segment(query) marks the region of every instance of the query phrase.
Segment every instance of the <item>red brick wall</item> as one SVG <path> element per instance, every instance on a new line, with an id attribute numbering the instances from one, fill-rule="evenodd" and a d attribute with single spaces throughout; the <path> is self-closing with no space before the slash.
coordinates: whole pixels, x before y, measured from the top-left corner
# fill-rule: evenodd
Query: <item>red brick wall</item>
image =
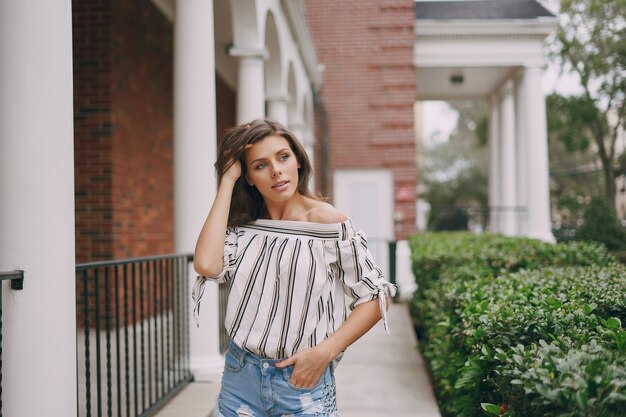
<path id="1" fill-rule="evenodd" d="M 330 182 L 328 190 L 332 190 L 332 171 L 336 169 L 377 168 L 387 168 L 393 171 L 396 192 L 403 187 L 411 191 L 411 201 L 395 200 L 395 210 L 403 213 L 404 217 L 397 238 L 402 239 L 415 232 L 415 188 L 417 180 L 413 110 L 416 86 L 412 52 L 413 44 L 414 0 L 365 0 L 350 2 L 331 0 L 305 0 L 306 13 L 319 61 L 325 66 L 324 81 L 321 92 L 328 113 Z"/>
<path id="2" fill-rule="evenodd" d="M 84 262 L 112 258 L 113 227 L 111 154 L 112 150 L 111 93 L 111 56 L 110 52 L 111 34 L 111 7 L 109 3 L 103 3 L 97 0 L 74 0 L 72 4 L 74 79 L 74 126 L 76 242 L 76 257 L 78 262 Z"/>
<path id="3" fill-rule="evenodd" d="M 174 251 L 173 194 L 173 26 L 150 1 L 116 1 L 112 16 L 112 107 L 113 137 L 112 168 L 113 180 L 112 189 L 114 221 L 113 226 L 114 243 L 113 254 L 115 258 L 122 258 L 170 253 Z"/>
<path id="4" fill-rule="evenodd" d="M 223 137 L 226 129 L 234 127 L 236 122 L 236 92 L 232 89 L 216 74 L 216 113 L 217 137 L 218 143 Z"/>
<path id="5" fill-rule="evenodd" d="M 78 263 L 162 254 L 174 252 L 173 183 L 173 27 L 150 1 L 119 0 L 100 7 L 102 0 L 73 0 L 74 101 L 75 123 L 76 258 Z M 223 130 L 235 124 L 236 94 L 216 75 L 218 136 L 223 136 Z M 95 326 L 95 278 L 91 271 L 86 296 L 82 275 L 77 280 L 77 321 L 79 326 L 85 325 L 84 302 L 88 303 L 90 326 Z M 146 281 L 141 285 L 137 278 L 128 278 L 128 293 L 118 281 L 119 302 L 123 304 L 125 294 L 130 297 L 130 304 L 126 313 L 132 318 L 135 313 L 133 303 L 140 287 L 145 290 Z M 161 307 L 147 306 L 144 314 L 150 315 L 169 304 L 167 297 L 172 291 L 156 289 L 148 304 L 156 302 Z M 101 326 L 105 325 L 104 272 L 100 271 L 100 302 Z M 146 280 L 153 282 L 153 272 L 144 272 Z M 115 299 L 112 282 L 109 286 L 111 302 Z"/>
<path id="6" fill-rule="evenodd" d="M 120 1 L 104 3 L 98 0 L 73 0 L 73 20 L 75 139 L 76 249 L 77 262 L 117 259 L 173 252 L 173 202 L 172 45 L 173 27 L 151 2 Z"/>

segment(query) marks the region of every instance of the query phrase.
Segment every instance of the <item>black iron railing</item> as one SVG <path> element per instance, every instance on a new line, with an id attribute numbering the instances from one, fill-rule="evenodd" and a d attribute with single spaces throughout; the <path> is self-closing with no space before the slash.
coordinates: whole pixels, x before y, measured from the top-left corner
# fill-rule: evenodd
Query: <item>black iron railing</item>
<path id="1" fill-rule="evenodd" d="M 2 417 L 2 293 L 3 281 L 7 280 L 11 280 L 11 289 L 15 290 L 19 290 L 23 289 L 24 275 L 24 271 L 16 270 L 17 271 L 4 272 L 0 272 L 0 417 Z"/>
<path id="2" fill-rule="evenodd" d="M 188 273 L 192 255 L 169 255 L 76 265 L 78 416 L 83 417 L 99 416 L 136 417 L 150 416 L 191 380 L 189 344 L 189 294 Z"/>
<path id="3" fill-rule="evenodd" d="M 219 345 L 220 353 L 224 354 L 228 348 L 229 342 L 229 338 L 225 326 L 225 320 L 227 308 L 227 304 L 230 288 L 230 284 L 220 284 L 218 292 L 219 302 Z"/>

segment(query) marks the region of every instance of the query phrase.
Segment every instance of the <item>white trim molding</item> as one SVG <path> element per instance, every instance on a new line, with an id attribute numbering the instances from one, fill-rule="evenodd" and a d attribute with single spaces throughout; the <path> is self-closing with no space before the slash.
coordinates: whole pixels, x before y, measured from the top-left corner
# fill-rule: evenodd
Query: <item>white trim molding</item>
<path id="1" fill-rule="evenodd" d="M 455 20 L 415 20 L 414 33 L 418 38 L 425 37 L 443 37 L 462 36 L 463 38 L 484 37 L 500 37 L 507 36 L 517 38 L 545 38 L 557 27 L 557 19 L 552 17 L 545 17 L 531 20 L 527 19 L 489 19 Z"/>
<path id="2" fill-rule="evenodd" d="M 281 0 L 280 2 L 282 7 L 285 11 L 285 15 L 303 61 L 305 69 L 313 85 L 316 89 L 320 87 L 322 83 L 322 75 L 310 34 L 304 12 L 303 0 Z"/>

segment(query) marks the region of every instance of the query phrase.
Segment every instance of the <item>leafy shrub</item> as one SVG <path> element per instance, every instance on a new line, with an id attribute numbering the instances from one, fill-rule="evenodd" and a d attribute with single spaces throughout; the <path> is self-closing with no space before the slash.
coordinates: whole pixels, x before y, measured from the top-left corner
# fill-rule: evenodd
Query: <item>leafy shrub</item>
<path id="1" fill-rule="evenodd" d="M 516 238 L 490 234 L 475 235 L 469 233 L 453 232 L 451 233 L 423 233 L 412 237 L 411 244 L 413 270 L 418 287 L 414 295 L 412 310 L 418 334 L 423 333 L 422 318 L 428 308 L 435 307 L 430 305 L 419 312 L 414 309 L 429 303 L 425 292 L 436 282 L 435 299 L 440 291 L 439 283 L 440 277 L 444 271 L 450 280 L 455 281 L 490 276 L 495 276 L 524 269 L 536 269 L 549 266 L 606 265 L 616 261 L 601 244 L 590 242 L 571 242 L 566 244 L 554 245 L 529 238 Z"/>
<path id="2" fill-rule="evenodd" d="M 444 270 L 457 267 L 477 266 L 497 274 L 516 271 L 520 269 L 534 269 L 547 266 L 589 265 L 606 264 L 614 260 L 600 245 L 581 242 L 576 242 L 560 245 L 555 245 L 528 238 L 516 238 L 490 234 L 479 235 L 457 232 L 448 233 L 423 233 L 413 236 L 411 240 L 413 268 L 419 284 L 423 284 L 431 279 L 435 279 Z"/>
<path id="3" fill-rule="evenodd" d="M 518 345 L 507 352 L 500 352 L 502 381 L 509 384 L 508 395 L 517 397 L 515 404 L 507 404 L 508 416 L 577 417 L 585 416 L 594 417 L 623 416 L 626 409 L 626 358 L 623 353 L 613 351 L 599 344 L 594 338 L 589 343 L 576 347 L 568 346 L 570 341 L 561 341 L 548 343 L 543 340 L 531 346 Z"/>
<path id="4" fill-rule="evenodd" d="M 575 225 L 563 224 L 552 228 L 552 233 L 558 243 L 570 242 L 576 239 L 576 229 Z"/>
<path id="5" fill-rule="evenodd" d="M 489 236 L 478 237 L 462 234 L 447 234 L 440 237 L 421 235 L 412 240 L 415 272 L 420 286 L 412 310 L 415 317 L 423 326 L 423 340 L 420 344 L 431 370 L 442 412 L 448 416 L 484 416 L 485 410 L 496 415 L 523 417 L 542 416 L 567 417 L 579 416 L 610 417 L 622 416 L 618 410 L 626 409 L 626 380 L 624 376 L 626 361 L 626 334 L 621 325 L 626 319 L 626 271 L 614 262 L 603 247 L 595 244 L 549 245 L 530 240 Z M 542 268 L 550 264 L 584 266 L 561 268 Z M 520 253 L 515 253 L 515 240 L 519 243 Z M 434 267 L 429 271 L 425 271 L 425 264 Z M 518 273 L 507 273 L 507 268 Z"/>
<path id="6" fill-rule="evenodd" d="M 602 242 L 610 250 L 617 250 L 625 248 L 626 244 L 626 232 L 616 216 L 614 208 L 607 198 L 603 197 L 594 197 L 590 202 L 583 216 L 584 222 L 577 232 L 576 237 L 577 240 Z"/>
<path id="7" fill-rule="evenodd" d="M 462 312 L 463 331 L 471 334 L 465 341 L 473 347 L 461 372 L 456 386 L 462 391 L 465 384 L 478 384 L 491 394 L 489 398 L 497 404 L 507 404 L 508 416 L 553 416 L 563 417 L 586 416 L 623 416 L 626 405 L 626 333 L 621 325 L 626 315 L 626 271 L 620 266 L 606 267 L 587 267 L 526 271 L 498 278 L 485 287 L 478 282 L 472 283 L 466 294 L 465 306 L 488 300 L 492 307 L 478 314 L 470 308 Z"/>

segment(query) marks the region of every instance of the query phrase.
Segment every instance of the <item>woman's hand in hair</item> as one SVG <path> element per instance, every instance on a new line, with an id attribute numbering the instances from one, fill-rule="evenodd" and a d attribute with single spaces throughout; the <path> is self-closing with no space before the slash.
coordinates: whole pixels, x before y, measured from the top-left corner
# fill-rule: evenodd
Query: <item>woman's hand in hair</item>
<path id="1" fill-rule="evenodd" d="M 242 168 L 241 163 L 239 159 L 229 161 L 226 165 L 226 169 L 222 177 L 224 179 L 231 180 L 234 184 L 242 174 Z M 252 144 L 247 144 L 242 150 L 244 152 L 252 146 Z"/>
<path id="2" fill-rule="evenodd" d="M 241 162 L 238 160 L 234 160 L 236 161 L 231 162 L 227 165 L 228 167 L 224 173 L 222 177 L 222 180 L 226 179 L 232 181 L 233 183 L 237 181 L 237 180 L 241 175 L 242 171 Z"/>

